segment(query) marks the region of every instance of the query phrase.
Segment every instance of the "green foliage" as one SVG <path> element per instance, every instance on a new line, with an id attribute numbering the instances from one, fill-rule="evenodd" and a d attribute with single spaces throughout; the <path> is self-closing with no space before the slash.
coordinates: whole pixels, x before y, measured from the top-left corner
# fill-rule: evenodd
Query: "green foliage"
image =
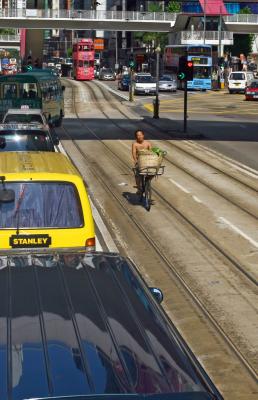
<path id="1" fill-rule="evenodd" d="M 72 56 L 72 48 L 68 48 L 67 51 L 67 58 L 71 58 Z"/>
<path id="2" fill-rule="evenodd" d="M 178 13 L 182 11 L 181 2 L 180 2 L 177 0 L 172 0 L 174 1 L 169 1 L 169 2 L 166 8 L 166 11 L 172 13 Z"/>
<path id="3" fill-rule="evenodd" d="M 248 56 L 252 51 L 252 47 L 254 39 L 254 35 L 252 34 L 234 34 L 234 42 L 233 46 L 230 46 L 231 55 L 239 57 L 240 55 L 241 54 L 245 54 L 243 55 Z"/>
<path id="4" fill-rule="evenodd" d="M 156 48 L 159 44 L 162 50 L 168 43 L 168 35 L 167 33 L 151 32 L 137 32 L 135 33 L 134 34 L 134 38 L 138 40 L 144 44 L 147 45 L 152 48 Z"/>
<path id="5" fill-rule="evenodd" d="M 252 48 L 254 40 L 254 35 L 252 34 L 234 34 L 234 45 L 230 47 L 231 55 L 239 57 L 240 55 L 241 54 L 245 54 L 243 55 L 247 56 L 252 52 Z M 239 14 L 250 14 L 252 13 L 251 9 L 247 6 L 240 10 Z"/>
<path id="6" fill-rule="evenodd" d="M 161 3 L 160 5 L 159 1 L 153 1 L 149 3 L 148 6 L 148 11 L 151 12 L 160 12 L 164 11 L 162 9 Z"/>
<path id="7" fill-rule="evenodd" d="M 251 9 L 247 6 L 243 7 L 239 12 L 239 14 L 251 14 L 252 13 Z"/>
<path id="8" fill-rule="evenodd" d="M 0 31 L 0 35 L 14 35 L 16 34 L 16 30 L 11 28 L 1 28 Z"/>

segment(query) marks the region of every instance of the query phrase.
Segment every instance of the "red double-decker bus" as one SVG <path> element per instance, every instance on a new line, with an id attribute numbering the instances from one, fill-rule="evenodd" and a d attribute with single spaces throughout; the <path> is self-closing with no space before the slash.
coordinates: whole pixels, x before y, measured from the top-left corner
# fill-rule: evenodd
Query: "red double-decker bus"
<path id="1" fill-rule="evenodd" d="M 73 52 L 72 56 L 73 60 L 73 69 L 74 79 L 79 80 L 90 80 L 94 79 L 94 43 L 92 39 L 80 39 L 77 43 L 73 45 Z"/>

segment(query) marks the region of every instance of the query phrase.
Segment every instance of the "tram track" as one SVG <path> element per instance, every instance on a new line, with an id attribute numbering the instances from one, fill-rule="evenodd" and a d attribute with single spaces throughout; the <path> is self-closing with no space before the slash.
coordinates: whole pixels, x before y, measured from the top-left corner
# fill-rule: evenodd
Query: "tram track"
<path id="1" fill-rule="evenodd" d="M 163 262 L 166 267 L 167 271 L 171 276 L 171 278 L 176 278 L 206 316 L 210 320 L 217 331 L 224 339 L 228 344 L 254 380 L 257 379 L 256 371 L 240 351 L 234 343 L 210 313 L 205 306 L 195 294 L 178 271 L 176 266 L 167 257 L 161 250 L 140 221 L 136 218 L 121 197 L 112 189 L 103 176 L 103 174 L 96 167 L 89 158 L 80 147 L 77 142 L 77 141 L 72 138 L 67 129 L 63 126 L 63 130 L 66 136 L 73 144 L 82 157 L 90 170 L 108 194 L 110 196 L 117 202 L 127 216 L 152 247 Z M 83 128 L 86 128 L 89 133 L 96 139 L 102 143 L 116 161 L 123 169 L 131 169 L 121 158 L 106 145 L 96 133 L 83 122 L 76 108 L 74 89 L 73 87 L 73 110 Z M 196 231 L 196 227 L 189 221 L 160 194 L 155 191 L 156 195 L 169 207 L 170 211 L 172 211 L 186 222 Z M 231 259 L 212 243 L 208 237 L 199 232 L 202 237 L 230 262 L 232 263 Z M 241 268 L 240 272 L 244 273 L 245 277 L 253 281 Z"/>
<path id="2" fill-rule="evenodd" d="M 187 168 L 187 164 L 183 165 L 170 158 L 169 151 L 165 158 L 167 163 L 177 168 L 196 181 L 205 186 L 224 199 L 239 208 L 239 209 L 257 220 L 258 218 L 258 209 L 253 211 L 247 206 L 245 202 L 241 202 L 235 199 L 230 198 L 228 194 L 221 191 L 222 190 L 217 189 L 215 185 L 210 183 L 208 179 L 204 179 L 191 171 Z M 252 193 L 255 197 L 258 191 L 258 187 L 247 182 L 247 180 L 240 179 L 217 167 L 202 159 L 194 154 L 190 153 L 191 149 L 188 151 L 176 143 L 166 142 L 166 149 L 170 148 L 173 152 L 175 148 L 179 153 L 183 154 L 191 160 L 197 161 L 208 168 L 213 170 L 217 173 L 224 175 L 225 178 L 233 181 L 240 185 L 240 189 L 243 190 L 249 189 L 251 197 Z M 160 137 L 154 132 L 155 128 L 152 124 L 145 121 L 139 121 L 138 128 L 141 129 L 151 128 L 152 132 L 148 131 L 148 136 L 154 140 L 160 140 Z M 104 116 L 111 121 L 116 126 L 120 129 L 125 129 L 128 133 L 132 133 L 127 128 L 122 126 L 113 119 L 105 112 L 104 108 L 100 103 L 99 107 Z M 94 85 L 99 89 L 103 97 L 109 105 L 110 101 L 111 95 L 96 83 Z M 130 121 L 130 118 L 124 113 L 116 102 L 112 102 L 112 108 L 114 108 L 125 118 Z M 91 84 L 85 83 L 93 98 L 97 105 L 97 97 L 92 88 Z M 171 140 L 168 134 L 166 140 Z M 258 172 L 257 177 L 258 179 Z"/>
<path id="3" fill-rule="evenodd" d="M 191 152 L 192 149 L 186 150 L 179 146 L 175 143 L 167 142 L 166 145 L 172 148 L 176 148 L 183 153 L 192 158 L 196 159 L 202 163 L 231 179 L 235 180 L 237 182 L 244 185 L 250 189 L 258 193 L 258 182 L 256 186 L 246 182 L 246 180 L 243 180 L 238 177 L 232 175 L 220 168 L 210 164 L 209 162 L 204 160 L 195 154 L 194 156 Z M 166 135 L 166 140 L 170 140 L 173 139 L 166 130 L 161 127 L 157 128 L 147 120 L 139 121 L 140 126 L 144 126 L 153 130 L 158 129 L 164 134 Z M 100 91 L 107 102 L 108 102 L 112 99 L 112 95 L 106 90 L 105 92 L 104 88 L 93 82 L 93 85 L 97 86 Z M 123 112 L 116 102 L 112 102 L 112 106 L 116 108 L 117 111 L 127 119 L 130 120 L 127 114 Z M 258 170 L 257 172 L 246 166 L 241 165 L 241 169 L 246 172 L 250 173 L 250 169 L 253 175 L 255 173 L 257 179 L 258 177 Z M 149 133 L 153 139 L 158 140 L 160 139 L 158 135 L 154 132 Z M 181 166 L 179 166 L 167 156 L 166 159 L 168 162 L 182 169 Z M 212 150 L 203 146 L 199 147 L 212 154 L 217 153 Z M 183 171 L 190 175 L 196 179 L 199 179 L 194 176 L 190 174 L 188 170 Z M 184 140 L 189 144 L 191 144 L 191 140 Z M 121 128 L 121 126 L 114 121 L 114 123 Z M 239 167 L 237 162 L 234 164 Z M 90 89 L 90 85 L 86 85 Z M 231 160 L 232 164 L 235 160 Z"/>
<path id="4" fill-rule="evenodd" d="M 204 232 L 184 214 L 169 201 L 168 201 L 166 197 L 153 187 L 152 190 L 155 194 L 159 200 L 160 200 L 172 211 L 190 227 L 204 240 L 208 243 L 226 259 L 249 281 L 257 288 L 257 281 L 256 277 L 249 273 L 241 263 L 230 254 L 227 252 L 217 243 Z M 80 117 L 76 109 L 75 98 L 73 91 L 73 106 L 74 112 L 80 122 L 81 126 L 87 129 L 89 133 L 101 143 L 112 155 L 112 157 L 118 160 L 121 166 L 125 167 L 128 172 L 132 173 L 132 169 L 130 165 L 129 165 L 99 137 L 99 135 L 85 124 Z M 113 123 L 113 121 L 108 115 L 104 108 L 100 103 L 98 106 L 97 97 L 94 93 L 94 104 L 96 104 L 105 117 Z M 90 88 L 90 94 L 94 92 L 92 88 Z M 121 126 L 117 125 L 120 130 Z M 90 86 L 87 85 L 88 89 Z"/>

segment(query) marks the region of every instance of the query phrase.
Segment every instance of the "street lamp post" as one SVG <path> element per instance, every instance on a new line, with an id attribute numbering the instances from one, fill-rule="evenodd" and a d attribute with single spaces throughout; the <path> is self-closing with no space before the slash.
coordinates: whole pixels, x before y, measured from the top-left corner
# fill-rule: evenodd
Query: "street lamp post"
<path id="1" fill-rule="evenodd" d="M 160 55 L 161 49 L 158 44 L 156 50 L 155 48 L 156 58 L 156 96 L 154 101 L 153 102 L 153 118 L 158 119 L 159 117 L 159 85 L 160 61 Z"/>

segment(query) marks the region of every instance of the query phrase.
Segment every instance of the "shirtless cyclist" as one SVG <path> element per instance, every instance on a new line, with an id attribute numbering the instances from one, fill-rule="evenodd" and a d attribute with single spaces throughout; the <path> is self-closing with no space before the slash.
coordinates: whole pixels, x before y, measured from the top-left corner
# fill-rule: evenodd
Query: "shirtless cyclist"
<path id="1" fill-rule="evenodd" d="M 135 133 L 135 141 L 132 145 L 132 155 L 134 163 L 135 168 L 137 168 L 138 155 L 139 151 L 144 150 L 151 150 L 151 143 L 144 138 L 144 132 L 141 130 L 136 130 Z M 136 174 L 135 179 L 136 179 L 137 193 L 139 194 L 141 191 L 141 183 L 140 176 Z"/>

